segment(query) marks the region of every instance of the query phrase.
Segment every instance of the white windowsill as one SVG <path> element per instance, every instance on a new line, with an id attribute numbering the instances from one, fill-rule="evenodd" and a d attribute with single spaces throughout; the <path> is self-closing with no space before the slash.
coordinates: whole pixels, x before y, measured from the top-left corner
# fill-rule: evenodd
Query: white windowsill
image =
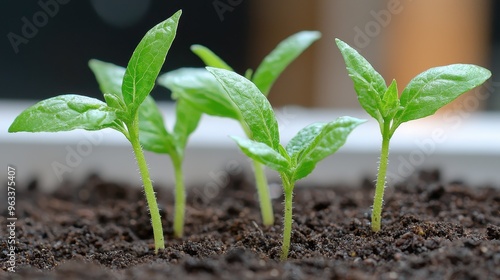
<path id="1" fill-rule="evenodd" d="M 472 185 L 489 185 L 500 187 L 500 113 L 479 113 L 452 116 L 444 114 L 400 125 L 391 142 L 389 172 L 402 179 L 413 170 L 438 168 L 442 171 L 443 181 L 462 180 Z M 57 185 L 59 181 L 53 169 L 58 163 L 72 170 L 63 177 L 76 181 L 86 177 L 91 172 L 96 172 L 107 179 L 140 186 L 140 179 L 130 145 L 121 134 L 111 130 L 98 132 L 76 131 L 56 133 L 6 133 L 16 115 L 35 102 L 3 101 L 0 105 L 0 142 L 2 167 L 13 163 L 17 168 L 17 179 L 20 185 L 37 178 L 42 186 L 49 188 Z M 280 124 L 282 143 L 286 143 L 302 127 L 317 121 L 330 121 L 340 116 L 347 115 L 368 119 L 367 123 L 360 126 L 350 135 L 346 144 L 334 155 L 329 157 L 319 164 L 314 172 L 301 182 L 329 185 L 339 183 L 357 184 L 366 177 L 375 178 L 381 141 L 377 123 L 362 111 L 314 110 L 294 107 L 276 109 Z M 204 116 L 197 131 L 193 134 L 188 145 L 184 171 L 187 185 L 200 184 L 218 184 L 237 164 L 241 164 L 241 169 L 249 173 L 250 165 L 228 135 L 244 136 L 236 121 L 219 118 Z M 173 182 L 172 168 L 168 156 L 146 153 L 153 180 L 157 183 L 171 186 Z M 167 103 L 160 104 L 170 128 L 175 117 L 173 106 Z M 269 171 L 270 179 L 275 181 L 279 178 L 275 172 Z M 1 172 L 0 180 L 5 181 L 6 172 Z M 427 143 L 422 150 L 417 143 Z M 76 151 L 78 159 L 72 157 Z"/>

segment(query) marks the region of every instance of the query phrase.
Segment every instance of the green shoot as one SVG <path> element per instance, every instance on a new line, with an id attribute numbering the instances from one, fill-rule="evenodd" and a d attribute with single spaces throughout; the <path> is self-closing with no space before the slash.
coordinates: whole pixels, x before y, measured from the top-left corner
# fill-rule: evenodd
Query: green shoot
<path id="1" fill-rule="evenodd" d="M 174 169 L 175 181 L 175 206 L 174 227 L 173 231 L 175 237 L 182 237 L 183 233 L 184 224 L 185 202 L 186 198 L 182 166 L 186 144 L 189 136 L 196 128 L 201 117 L 201 113 L 182 100 L 178 100 L 176 108 L 176 122 L 172 132 L 168 132 L 165 127 L 165 123 L 161 113 L 152 97 L 148 96 L 144 101 L 139 108 L 139 136 L 142 147 L 146 150 L 163 154 L 169 154 Z M 93 59 L 88 64 L 94 73 L 100 85 L 102 93 L 112 93 L 117 96 L 121 96 L 121 84 L 126 69 L 122 67 L 112 64 Z"/>
<path id="2" fill-rule="evenodd" d="M 309 175 L 314 169 L 318 162 L 337 151 L 345 142 L 352 130 L 364 121 L 350 117 L 341 117 L 334 121 L 326 123 L 314 123 L 300 130 L 284 148 L 280 143 L 278 124 L 272 106 L 255 84 L 244 77 L 227 70 L 207 67 L 208 71 L 213 74 L 224 89 L 228 96 L 234 103 L 245 125 L 252 134 L 252 139 L 232 137 L 247 156 L 279 172 L 282 179 L 285 201 L 283 237 L 281 259 L 284 260 L 288 257 L 290 246 L 292 223 L 292 199 L 295 182 Z"/>
<path id="3" fill-rule="evenodd" d="M 184 100 L 193 107 L 209 115 L 234 119 L 240 123 L 248 138 L 255 140 L 252 132 L 246 125 L 240 112 L 226 94 L 224 90 L 212 75 L 202 68 L 182 68 L 163 75 L 158 79 L 158 83 L 170 89 L 175 97 Z M 292 62 L 315 41 L 321 37 L 320 33 L 315 31 L 302 31 L 291 36 L 284 40 L 270 53 L 265 57 L 254 73 L 249 69 L 245 76 L 253 82 L 266 97 L 275 81 L 288 65 Z M 267 226 L 274 224 L 274 215 L 267 181 L 262 164 L 258 160 L 253 160 L 253 165 L 263 224 Z M 231 67 L 218 56 L 209 49 L 200 45 L 192 45 L 191 50 L 208 66 L 234 71 Z"/>
<path id="4" fill-rule="evenodd" d="M 25 110 L 16 118 L 9 128 L 9 132 L 50 132 L 67 131 L 76 129 L 95 130 L 111 128 L 123 133 L 132 146 L 143 182 L 146 198 L 150 213 L 154 236 L 155 254 L 160 249 L 164 249 L 164 238 L 158 205 L 141 145 L 139 135 L 140 126 L 139 115 L 139 106 L 147 99 L 164 62 L 167 53 L 175 37 L 181 11 L 177 11 L 173 16 L 157 25 L 147 32 L 134 51 L 126 69 L 122 75 L 123 79 L 116 88 L 116 82 L 103 80 L 99 81 L 102 88 L 109 86 L 110 90 L 104 94 L 106 103 L 96 99 L 83 96 L 70 94 L 58 96 L 44 100 Z M 116 73 L 110 73 L 110 78 L 116 78 Z"/>
<path id="5" fill-rule="evenodd" d="M 139 122 L 143 128 L 140 133 L 141 143 L 145 149 L 157 153 L 169 154 L 174 169 L 175 181 L 175 203 L 173 231 L 175 237 L 179 238 L 183 236 L 186 198 L 186 193 L 184 183 L 183 170 L 182 166 L 185 153 L 185 149 L 189 135 L 196 129 L 200 119 L 201 113 L 182 100 L 177 100 L 176 107 L 176 122 L 172 131 L 168 132 L 165 128 L 165 125 L 161 114 L 152 98 L 145 101 L 139 110 Z"/>
<path id="6" fill-rule="evenodd" d="M 484 83 L 492 74 L 486 69 L 475 65 L 465 64 L 456 64 L 432 68 L 414 77 L 402 92 L 399 99 L 397 85 L 394 79 L 388 88 L 383 77 L 371 66 L 369 62 L 350 46 L 336 38 L 337 45 L 344 59 L 349 75 L 353 82 L 360 104 L 367 113 L 378 121 L 382 137 L 382 145 L 371 222 L 372 231 L 377 232 L 381 229 L 381 218 L 384 192 L 388 162 L 390 140 L 396 130 L 402 123 L 433 115 L 438 109 L 451 102 L 464 93 Z"/>

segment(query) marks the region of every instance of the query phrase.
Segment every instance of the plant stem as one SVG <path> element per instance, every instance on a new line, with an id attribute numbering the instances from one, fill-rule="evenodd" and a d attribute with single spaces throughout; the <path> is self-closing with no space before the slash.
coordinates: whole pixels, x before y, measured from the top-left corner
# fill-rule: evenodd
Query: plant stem
<path id="1" fill-rule="evenodd" d="M 383 202 L 384 191 L 385 187 L 386 177 L 388 162 L 389 153 L 390 133 L 390 121 L 384 121 L 384 125 L 382 130 L 382 146 L 380 158 L 379 165 L 374 201 L 372 212 L 372 231 L 377 232 L 381 229 L 381 217 Z"/>
<path id="2" fill-rule="evenodd" d="M 138 115 L 137 114 L 131 124 L 127 124 L 127 128 L 129 133 L 129 141 L 131 142 L 136 159 L 142 179 L 144 185 L 144 189 L 149 210 L 151 217 L 151 221 L 153 230 L 155 247 L 155 255 L 159 249 L 163 249 L 165 248 L 163 232 L 160 214 L 155 194 L 150 178 L 149 172 L 142 148 L 139 141 Z"/>
<path id="3" fill-rule="evenodd" d="M 292 214 L 293 190 L 294 186 L 286 177 L 282 177 L 283 181 L 283 185 L 285 196 L 284 220 L 283 237 L 282 246 L 282 250 L 280 258 L 282 260 L 286 260 L 288 257 L 290 245 L 292 225 L 293 220 L 292 219 Z"/>
<path id="4" fill-rule="evenodd" d="M 259 162 L 255 160 L 253 160 L 254 173 L 255 177 L 260 206 L 263 225 L 270 226 L 274 224 L 274 217 L 271 198 L 270 197 L 269 189 L 266 177 L 265 176 L 264 169 L 263 165 Z"/>
<path id="5" fill-rule="evenodd" d="M 261 163 L 255 160 L 252 160 L 254 169 L 254 174 L 261 212 L 262 220 L 264 226 L 270 226 L 274 224 L 274 213 L 270 196 L 269 192 L 269 188 L 266 176 L 265 177 L 264 167 Z M 249 139 L 252 139 L 252 133 L 244 122 L 240 122 L 242 128 Z"/>
<path id="6" fill-rule="evenodd" d="M 186 198 L 182 168 L 182 160 L 177 156 L 171 155 L 172 160 L 174 169 L 175 177 L 175 203 L 173 232 L 175 237 L 179 238 L 183 236 Z"/>

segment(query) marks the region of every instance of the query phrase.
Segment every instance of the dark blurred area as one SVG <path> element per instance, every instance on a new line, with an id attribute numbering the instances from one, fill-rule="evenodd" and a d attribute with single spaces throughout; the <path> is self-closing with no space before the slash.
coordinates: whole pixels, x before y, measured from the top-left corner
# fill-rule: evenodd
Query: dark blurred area
<path id="1" fill-rule="evenodd" d="M 27 1 L 5 0 L 0 3 L 0 34 L 4 35 L 0 43 L 0 98 L 38 100 L 66 93 L 74 93 L 101 98 L 97 83 L 86 63 L 93 58 L 125 66 L 136 46 L 146 31 L 178 10 L 183 10 L 176 38 L 167 57 L 163 72 L 183 67 L 202 67 L 203 63 L 188 49 L 193 44 L 202 44 L 213 50 L 241 74 L 248 68 L 255 69 L 263 58 L 283 39 L 301 30 L 319 30 L 323 37 L 316 42 L 284 71 L 273 87 L 269 98 L 274 106 L 293 104 L 312 107 L 341 108 L 360 108 L 334 39 L 339 38 L 358 49 L 385 78 L 387 82 L 395 78 L 401 91 L 414 76 L 431 67 L 455 63 L 470 63 L 480 65 L 492 70 L 491 87 L 482 89 L 489 98 L 480 101 L 480 106 L 465 110 L 500 110 L 500 42 L 500 2 L 491 0 L 461 1 L 450 0 L 434 1 L 391 0 L 385 1 L 354 0 L 350 1 L 224 0 L 201 1 L 197 0 L 175 1 L 149 0 L 45 0 Z M 153 92 L 155 99 L 166 100 L 170 95 L 166 89 L 156 87 Z M 460 108 L 466 99 L 462 98 L 454 102 Z M 473 95 L 468 99 L 478 99 Z"/>
<path id="2" fill-rule="evenodd" d="M 89 0 L 85 1 L 55 0 L 25 1 L 7 0 L 1 2 L 0 34 L 4 35 L 0 45 L 0 97 L 11 99 L 29 99 L 38 100 L 66 93 L 76 93 L 102 99 L 97 83 L 87 64 L 91 57 L 125 67 L 133 51 L 145 33 L 156 24 L 164 20 L 180 9 L 183 10 L 176 38 L 168 55 L 162 72 L 186 66 L 202 67 L 203 63 L 190 51 L 189 47 L 193 44 L 202 44 L 210 48 L 221 56 L 234 68 L 244 72 L 246 47 L 248 12 L 245 1 L 240 1 L 237 7 L 224 7 L 227 9 L 215 10 L 213 1 L 105 0 Z M 169 91 L 156 87 L 153 92 L 155 99 L 170 99 Z"/>

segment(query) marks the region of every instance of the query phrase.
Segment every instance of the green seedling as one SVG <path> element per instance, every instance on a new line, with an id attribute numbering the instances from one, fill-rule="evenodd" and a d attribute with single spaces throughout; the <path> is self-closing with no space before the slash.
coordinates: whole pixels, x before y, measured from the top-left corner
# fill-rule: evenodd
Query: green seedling
<path id="1" fill-rule="evenodd" d="M 432 68 L 419 74 L 410 81 L 399 97 L 396 80 L 387 87 L 383 77 L 372 67 L 370 63 L 355 50 L 343 41 L 336 39 L 337 45 L 344 59 L 349 75 L 353 82 L 358 99 L 363 109 L 379 123 L 382 139 L 382 144 L 371 222 L 372 231 L 377 232 L 381 229 L 381 216 L 388 161 L 390 140 L 396 130 L 402 123 L 426 117 L 434 114 L 438 109 L 451 102 L 462 94 L 484 83 L 492 74 L 486 69 L 475 65 L 465 64 L 456 64 Z"/>
<path id="2" fill-rule="evenodd" d="M 281 259 L 285 260 L 288 256 L 290 245 L 292 222 L 292 202 L 293 190 L 296 182 L 310 174 L 318 162 L 337 151 L 345 142 L 352 130 L 364 121 L 350 117 L 342 117 L 334 121 L 326 123 L 314 123 L 300 130 L 285 147 L 281 146 L 277 121 L 272 106 L 256 85 L 247 79 L 231 71 L 207 67 L 208 71 L 214 75 L 224 89 L 228 96 L 234 103 L 240 114 L 245 125 L 252 134 L 251 140 L 234 136 L 232 137 L 243 152 L 249 157 L 279 172 L 282 180 L 285 200 L 283 237 Z"/>
<path id="3" fill-rule="evenodd" d="M 132 146 L 143 182 L 146 198 L 150 213 L 154 237 L 155 253 L 164 248 L 164 239 L 159 210 L 146 161 L 140 144 L 139 131 L 140 124 L 139 117 L 139 107 L 148 97 L 153 87 L 172 43 L 175 37 L 181 11 L 177 11 L 173 16 L 157 25 L 147 32 L 134 51 L 123 76 L 123 80 L 120 87 L 104 94 L 105 103 L 97 99 L 73 94 L 62 95 L 44 100 L 23 111 L 14 121 L 9 128 L 9 132 L 49 132 L 68 131 L 76 129 L 83 129 L 91 131 L 112 128 L 122 133 L 128 140 Z"/>
<path id="4" fill-rule="evenodd" d="M 199 122 L 201 115 L 199 111 L 193 108 L 186 102 L 182 100 L 178 100 L 176 104 L 176 122 L 172 131 L 167 131 L 163 117 L 152 97 L 148 96 L 144 101 L 139 108 L 139 133 L 140 143 L 144 149 L 152 152 L 169 155 L 174 169 L 175 183 L 175 211 L 173 232 L 175 237 L 182 237 L 183 233 L 186 195 L 185 190 L 182 166 L 187 142 L 189 136 L 196 128 Z M 93 59 L 88 63 L 94 73 L 103 93 L 111 93 L 116 96 L 122 96 L 121 87 L 123 77 L 126 71 L 123 67 Z"/>
<path id="5" fill-rule="evenodd" d="M 226 94 L 224 90 L 214 77 L 203 68 L 182 68 L 159 76 L 158 84 L 165 86 L 173 92 L 173 96 L 186 101 L 193 107 L 209 115 L 229 118 L 239 121 L 248 138 L 253 139 L 253 133 L 246 125 L 240 112 Z M 315 31 L 302 31 L 291 36 L 282 41 L 274 50 L 265 57 L 254 73 L 251 69 L 247 70 L 245 76 L 255 84 L 266 97 L 272 86 L 284 69 L 315 41 L 321 37 L 320 33 Z M 253 165 L 263 224 L 267 226 L 274 224 L 274 215 L 267 181 L 262 164 L 258 160 L 253 160 Z M 191 50 L 202 59 L 207 66 L 234 71 L 231 67 L 211 50 L 201 45 L 192 45 Z"/>

